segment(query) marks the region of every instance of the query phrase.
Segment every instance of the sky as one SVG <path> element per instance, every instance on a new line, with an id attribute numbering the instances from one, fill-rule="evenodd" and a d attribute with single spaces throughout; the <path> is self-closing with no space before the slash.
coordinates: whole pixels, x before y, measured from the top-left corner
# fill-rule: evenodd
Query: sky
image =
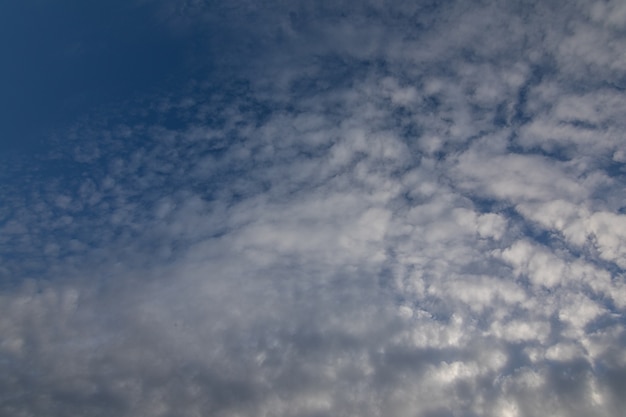
<path id="1" fill-rule="evenodd" d="M 107 2 L 28 0 L 0 3 L 0 90 L 0 416 L 426 417 L 620 417 L 626 407 L 626 3 L 617 0 L 309 1 L 114 0 Z"/>

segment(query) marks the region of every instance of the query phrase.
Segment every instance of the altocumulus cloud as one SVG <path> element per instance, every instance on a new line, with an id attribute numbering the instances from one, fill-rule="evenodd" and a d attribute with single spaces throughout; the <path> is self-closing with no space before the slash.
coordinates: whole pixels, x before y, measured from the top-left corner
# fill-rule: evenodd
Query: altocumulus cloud
<path id="1" fill-rule="evenodd" d="M 441 417 L 620 416 L 626 408 L 626 338 L 624 314 L 626 307 L 626 95 L 626 7 L 620 1 L 468 2 L 230 2 L 224 6 L 208 2 L 155 0 L 156 19 L 172 33 L 192 32 L 220 64 L 208 80 L 199 78 L 182 91 L 167 91 L 130 101 L 59 132 L 55 151 L 37 155 L 38 170 L 23 162 L 3 169 L 0 221 L 0 415 L 6 416 L 398 416 Z"/>

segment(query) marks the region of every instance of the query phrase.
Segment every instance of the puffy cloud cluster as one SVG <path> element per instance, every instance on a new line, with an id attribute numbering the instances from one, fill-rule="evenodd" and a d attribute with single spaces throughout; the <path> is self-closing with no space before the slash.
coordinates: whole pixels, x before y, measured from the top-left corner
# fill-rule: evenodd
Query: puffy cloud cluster
<path id="1" fill-rule="evenodd" d="M 247 69 L 238 63 L 235 76 L 217 90 L 209 82 L 192 84 L 189 90 L 130 103 L 117 115 L 86 122 L 63 134 L 59 152 L 42 158 L 41 169 L 3 186 L 0 217 L 0 347 L 0 415 L 170 416 L 545 416 L 616 416 L 626 407 L 622 393 L 626 384 L 626 334 L 624 330 L 626 246 L 623 71 L 618 50 L 623 41 L 623 8 L 616 2 L 440 3 L 362 2 L 358 6 L 272 2 L 262 7 L 235 1 L 232 8 L 193 1 L 161 1 L 158 10 L 174 30 L 197 30 L 210 37 L 216 29 L 196 29 L 216 20 L 235 50 L 223 51 L 228 60 L 241 59 L 247 41 L 260 50 L 250 54 Z M 269 25 L 239 28 L 240 20 L 252 16 Z"/>

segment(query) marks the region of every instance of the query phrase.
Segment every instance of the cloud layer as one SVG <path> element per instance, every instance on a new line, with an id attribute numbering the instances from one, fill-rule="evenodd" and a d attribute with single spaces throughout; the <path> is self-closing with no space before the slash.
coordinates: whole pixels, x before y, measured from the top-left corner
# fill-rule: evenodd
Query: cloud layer
<path id="1" fill-rule="evenodd" d="M 37 169 L 29 161 L 2 170 L 0 226 L 0 415 L 171 416 L 545 416 L 617 416 L 625 406 L 626 366 L 624 316 L 626 305 L 626 206 L 624 133 L 626 64 L 622 56 L 626 10 L 619 2 L 473 2 L 405 4 L 401 2 L 337 3 L 272 2 L 262 7 L 237 1 L 225 6 L 193 1 L 154 1 L 158 20 L 174 33 L 193 31 L 219 63 L 214 80 L 192 81 L 186 91 L 160 93 L 130 102 L 59 133 L 56 152 L 37 156 Z"/>

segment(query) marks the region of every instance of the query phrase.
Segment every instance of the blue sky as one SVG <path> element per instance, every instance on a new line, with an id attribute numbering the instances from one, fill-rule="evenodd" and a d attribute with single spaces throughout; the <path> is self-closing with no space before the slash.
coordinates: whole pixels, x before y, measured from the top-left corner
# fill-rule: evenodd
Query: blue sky
<path id="1" fill-rule="evenodd" d="M 146 0 L 94 4 L 36 1 L 0 5 L 2 36 L 0 166 L 0 415 L 169 416 L 396 416 L 443 417 L 618 416 L 625 410 L 626 362 L 626 152 L 624 133 L 626 126 L 626 7 L 619 1 L 475 2 L 368 1 L 351 2 Z"/>
<path id="2" fill-rule="evenodd" d="M 2 113 L 3 136 L 2 149 L 15 149 L 24 143 L 24 135 L 30 142 L 38 143 L 49 129 L 66 127 L 79 117 L 137 95 L 162 88 L 173 88 L 188 76 L 195 42 L 184 36 L 164 32 L 159 22 L 153 19 L 154 7 L 149 5 L 134 5 L 130 2 L 114 1 L 103 3 L 68 1 L 62 3 L 47 1 L 6 2 L 2 6 L 2 35 L 5 40 L 1 53 L 6 56 L 1 75 L 4 96 Z"/>

